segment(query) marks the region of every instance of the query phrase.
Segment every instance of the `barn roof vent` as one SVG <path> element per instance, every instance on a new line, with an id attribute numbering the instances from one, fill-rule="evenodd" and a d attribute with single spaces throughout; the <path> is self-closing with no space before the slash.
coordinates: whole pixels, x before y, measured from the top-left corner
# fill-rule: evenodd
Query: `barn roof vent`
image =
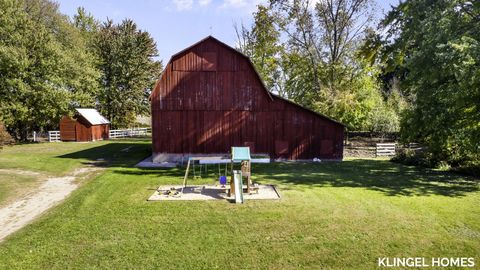
<path id="1" fill-rule="evenodd" d="M 76 111 L 88 121 L 91 125 L 95 125 L 108 124 L 110 123 L 107 119 L 100 114 L 97 110 L 93 109 L 76 109 Z"/>

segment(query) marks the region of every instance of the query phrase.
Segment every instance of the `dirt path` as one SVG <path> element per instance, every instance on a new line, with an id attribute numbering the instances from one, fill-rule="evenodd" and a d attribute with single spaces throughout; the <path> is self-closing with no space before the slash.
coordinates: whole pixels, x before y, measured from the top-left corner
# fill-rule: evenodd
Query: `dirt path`
<path id="1" fill-rule="evenodd" d="M 64 199 L 74 190 L 78 187 L 76 180 L 79 176 L 98 170 L 100 168 L 92 167 L 84 167 L 76 170 L 69 175 L 63 177 L 47 178 L 38 188 L 0 209 L 0 242 L 7 236 L 21 228 L 39 216 L 44 212 Z M 20 173 L 26 174 L 29 172 L 21 172 Z"/>

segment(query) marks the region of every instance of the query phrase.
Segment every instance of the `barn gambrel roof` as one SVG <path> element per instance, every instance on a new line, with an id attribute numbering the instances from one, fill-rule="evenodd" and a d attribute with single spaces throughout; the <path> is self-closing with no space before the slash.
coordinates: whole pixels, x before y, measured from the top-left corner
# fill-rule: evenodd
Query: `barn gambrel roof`
<path id="1" fill-rule="evenodd" d="M 245 58 L 256 75 L 261 83 L 262 87 L 269 98 L 272 102 L 275 98 L 276 99 L 286 102 L 292 105 L 314 114 L 327 120 L 343 126 L 346 126 L 340 122 L 325 115 L 300 105 L 292 101 L 278 95 L 270 92 L 267 88 L 261 76 L 257 70 L 249 57 L 238 50 L 232 47 L 210 35 L 203 39 L 172 55 L 170 59 L 165 67 L 166 69 L 168 66 L 168 64 L 172 63 L 175 58 L 197 46 L 202 43 L 208 40 L 212 40 L 218 44 L 235 53 Z M 156 85 L 161 79 L 165 73 L 165 69 L 162 72 L 153 89 L 156 90 Z M 149 100 L 151 100 L 151 96 L 150 94 Z"/>

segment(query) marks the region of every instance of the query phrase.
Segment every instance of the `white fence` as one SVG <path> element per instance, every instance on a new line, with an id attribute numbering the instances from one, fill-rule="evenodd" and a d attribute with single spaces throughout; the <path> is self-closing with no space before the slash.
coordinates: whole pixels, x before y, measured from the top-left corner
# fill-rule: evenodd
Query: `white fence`
<path id="1" fill-rule="evenodd" d="M 377 143 L 376 146 L 376 156 L 391 156 L 395 155 L 396 149 L 396 144 L 394 143 Z"/>
<path id="2" fill-rule="evenodd" d="M 126 137 L 143 136 L 147 136 L 151 131 L 151 129 L 149 128 L 136 128 L 132 129 L 114 130 L 110 130 L 109 137 L 112 138 L 122 138 Z"/>
<path id="3" fill-rule="evenodd" d="M 139 136 L 146 136 L 150 134 L 151 132 L 151 128 L 134 128 L 132 129 L 114 130 L 110 130 L 109 135 L 110 138 L 121 138 Z M 60 142 L 61 140 L 60 135 L 60 131 L 48 131 L 48 141 L 51 142 Z"/>
<path id="4" fill-rule="evenodd" d="M 48 141 L 51 142 L 59 142 L 61 141 L 60 136 L 60 131 L 48 131 Z"/>

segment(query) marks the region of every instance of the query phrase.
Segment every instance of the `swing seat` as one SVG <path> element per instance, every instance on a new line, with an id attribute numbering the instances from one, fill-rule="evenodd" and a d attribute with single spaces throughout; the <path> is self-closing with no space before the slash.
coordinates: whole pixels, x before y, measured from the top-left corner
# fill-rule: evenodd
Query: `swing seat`
<path id="1" fill-rule="evenodd" d="M 227 177 L 225 176 L 220 176 L 219 179 L 220 184 L 222 185 L 226 185 L 227 183 Z"/>

